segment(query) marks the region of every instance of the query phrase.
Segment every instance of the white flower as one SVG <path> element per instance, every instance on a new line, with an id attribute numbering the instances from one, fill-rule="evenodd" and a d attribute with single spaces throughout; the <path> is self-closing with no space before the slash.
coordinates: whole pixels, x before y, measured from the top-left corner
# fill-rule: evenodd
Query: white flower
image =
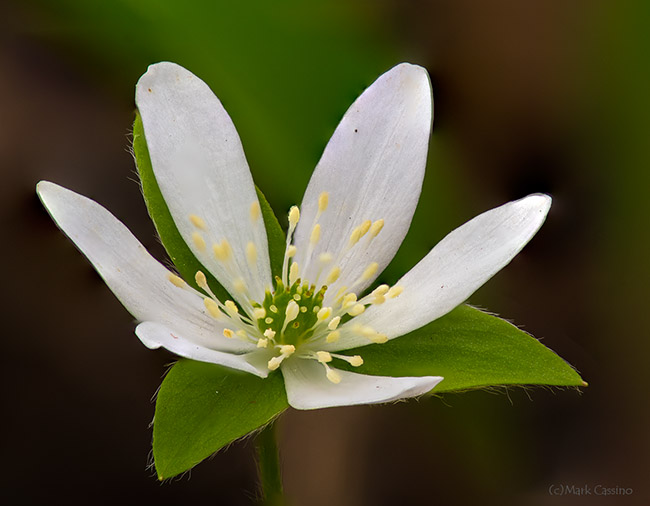
<path id="1" fill-rule="evenodd" d="M 195 256 L 228 291 L 234 300 L 220 300 L 212 294 L 201 271 L 195 279 L 205 293 L 197 292 L 151 257 L 128 229 L 99 204 L 53 183 L 40 182 L 37 192 L 58 225 L 86 255 L 127 310 L 140 321 L 135 334 L 150 348 L 164 347 L 177 355 L 241 370 L 264 377 L 279 367 L 284 377 L 289 403 L 297 409 L 376 403 L 420 395 L 431 390 L 442 377 L 385 377 L 364 375 L 337 369 L 337 361 L 360 366 L 363 358 L 340 353 L 344 350 L 397 338 L 451 311 L 512 259 L 540 228 L 550 207 L 551 197 L 536 194 L 483 213 L 449 234 L 427 256 L 393 286 L 382 285 L 361 296 L 392 259 L 408 230 L 421 190 L 431 124 L 432 105 L 430 84 L 424 68 L 402 63 L 383 75 L 354 102 L 337 128 L 313 174 L 300 208 L 291 208 L 282 280 L 272 278 L 266 233 L 255 189 L 237 132 L 221 104 L 205 83 L 177 64 L 161 63 L 151 66 L 137 85 L 136 95 L 155 176 L 179 232 Z"/>

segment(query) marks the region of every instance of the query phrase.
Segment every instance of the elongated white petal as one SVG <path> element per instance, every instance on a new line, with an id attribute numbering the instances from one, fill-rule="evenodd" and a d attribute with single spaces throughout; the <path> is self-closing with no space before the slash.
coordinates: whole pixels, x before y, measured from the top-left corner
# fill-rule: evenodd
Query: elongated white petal
<path id="1" fill-rule="evenodd" d="M 543 223 L 550 208 L 551 199 L 548 195 L 534 194 L 522 199 L 511 202 L 481 214 L 450 233 L 426 256 L 395 285 L 403 288 L 403 292 L 396 298 L 386 300 L 385 304 L 370 307 L 360 316 L 354 319 L 354 323 L 369 326 L 391 339 L 408 333 L 444 315 L 466 300 L 470 295 L 513 259 L 535 234 Z M 362 337 L 354 337 L 338 344 L 337 349 L 345 349 L 369 343 Z"/>
<path id="2" fill-rule="evenodd" d="M 205 313 L 202 299 L 194 289 L 177 287 L 168 280 L 169 271 L 151 256 L 125 226 L 103 207 L 89 199 L 50 182 L 41 181 L 37 187 L 37 192 L 53 219 L 62 230 L 88 258 L 109 287 L 129 312 L 139 320 L 160 322 L 174 331 L 189 337 L 198 345 L 222 351 L 241 352 L 251 350 L 253 346 L 238 340 L 228 340 L 221 335 L 222 327 Z"/>
<path id="3" fill-rule="evenodd" d="M 322 366 L 315 361 L 300 359 L 288 361 L 282 365 L 282 369 L 289 403 L 293 408 L 305 410 L 349 405 L 382 403 L 421 395 L 433 389 L 443 378 L 434 376 L 420 377 L 394 377 L 372 376 L 338 370 L 341 380 L 337 385 L 327 379 Z"/>
<path id="4" fill-rule="evenodd" d="M 344 116 L 328 144 L 313 174 L 303 199 L 301 209 L 302 216 L 295 235 L 298 248 L 296 260 L 301 267 L 307 263 L 308 245 L 319 207 L 319 196 L 324 192 L 329 193 L 329 205 L 318 221 L 321 225 L 320 240 L 313 250 L 313 259 L 325 251 L 336 255 L 345 250 L 354 229 L 365 221 L 384 220 L 384 227 L 368 247 L 367 242 L 371 234 L 366 234 L 352 250 L 340 261 L 341 275 L 328 294 L 335 294 L 340 285 L 349 286 L 360 277 L 371 262 L 377 262 L 378 270 L 355 288 L 357 294 L 369 285 L 394 256 L 408 230 L 421 191 L 432 119 L 432 104 L 431 89 L 427 73 L 423 68 L 405 63 L 397 66 L 381 76 L 353 103 Z M 315 283 L 319 268 L 318 262 L 310 261 L 306 271 L 300 275 Z"/>
<path id="5" fill-rule="evenodd" d="M 229 292 L 242 304 L 247 299 L 241 295 L 241 280 L 254 300 L 263 300 L 265 288 L 271 284 L 271 279 L 266 232 L 259 211 L 259 205 L 253 182 L 237 131 L 221 103 L 206 84 L 187 70 L 175 64 L 165 62 L 151 66 L 138 82 L 136 90 L 136 102 L 142 117 L 146 139 L 156 179 L 178 229 L 192 251 Z M 221 244 L 225 239 L 232 248 L 231 265 L 214 257 L 213 244 Z M 252 263 L 247 252 L 248 243 L 255 245 L 256 255 Z"/>
<path id="6" fill-rule="evenodd" d="M 260 377 L 267 377 L 268 369 L 256 368 L 247 361 L 247 356 L 218 351 L 201 346 L 193 341 L 175 333 L 164 325 L 156 322 L 142 322 L 136 328 L 136 334 L 147 348 L 155 349 L 162 347 L 180 356 L 194 360 L 221 365 L 254 374 Z"/>

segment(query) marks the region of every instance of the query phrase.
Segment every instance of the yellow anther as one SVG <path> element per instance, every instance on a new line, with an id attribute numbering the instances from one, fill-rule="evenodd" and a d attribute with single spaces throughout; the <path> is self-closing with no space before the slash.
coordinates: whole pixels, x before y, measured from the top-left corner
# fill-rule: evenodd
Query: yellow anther
<path id="1" fill-rule="evenodd" d="M 264 332 L 264 336 L 269 339 L 273 339 L 275 337 L 276 333 L 276 332 L 269 328 L 267 328 Z"/>
<path id="2" fill-rule="evenodd" d="M 353 246 L 358 242 L 361 237 L 361 232 L 360 227 L 356 227 L 352 232 L 350 236 L 349 243 L 349 247 Z"/>
<path id="3" fill-rule="evenodd" d="M 280 350 L 281 354 L 287 357 L 291 355 L 295 352 L 295 346 L 293 345 L 282 345 L 281 347 L 280 345 Z"/>
<path id="4" fill-rule="evenodd" d="M 326 340 L 327 343 L 332 343 L 337 342 L 340 338 L 340 331 L 337 330 L 330 332 L 327 337 Z"/>
<path id="5" fill-rule="evenodd" d="M 404 288 L 401 286 L 394 286 L 387 292 L 386 296 L 389 298 L 394 298 L 398 296 L 403 292 Z"/>
<path id="6" fill-rule="evenodd" d="M 319 261 L 324 264 L 330 263 L 333 259 L 333 255 L 327 252 L 323 253 L 322 252 L 319 256 Z"/>
<path id="7" fill-rule="evenodd" d="M 330 307 L 322 307 L 317 313 L 317 317 L 318 321 L 322 321 L 326 319 L 330 316 L 332 312 L 332 308 Z"/>
<path id="8" fill-rule="evenodd" d="M 336 384 L 340 383 L 341 379 L 341 377 L 339 373 L 334 370 L 328 368 L 326 375 L 327 379 L 331 382 L 335 384 Z"/>
<path id="9" fill-rule="evenodd" d="M 234 302 L 228 299 L 225 303 L 226 310 L 231 314 L 235 314 L 239 312 L 238 308 Z"/>
<path id="10" fill-rule="evenodd" d="M 289 212 L 289 222 L 290 226 L 295 227 L 299 221 L 300 217 L 300 212 L 298 207 L 296 206 L 292 206 Z"/>
<path id="11" fill-rule="evenodd" d="M 313 246 L 319 242 L 321 233 L 321 228 L 320 224 L 317 224 L 313 227 L 310 238 L 310 242 Z"/>
<path id="12" fill-rule="evenodd" d="M 352 306 L 356 303 L 357 299 L 357 297 L 355 293 L 349 293 L 344 296 L 342 301 L 341 304 L 344 309 L 346 309 L 351 306 Z"/>
<path id="13" fill-rule="evenodd" d="M 388 339 L 386 335 L 377 333 L 373 336 L 369 337 L 369 338 L 373 343 L 380 344 L 387 343 Z"/>
<path id="14" fill-rule="evenodd" d="M 291 300 L 288 304 L 286 310 L 286 312 L 285 325 L 290 322 L 294 320 L 295 320 L 299 313 L 300 309 L 298 305 L 295 301 Z"/>
<path id="15" fill-rule="evenodd" d="M 261 212 L 259 202 L 256 201 L 251 204 L 250 209 L 250 218 L 253 223 L 254 223 L 260 218 Z"/>
<path id="16" fill-rule="evenodd" d="M 252 266 L 256 265 L 257 259 L 257 250 L 254 243 L 252 242 L 248 242 L 246 248 L 246 252 L 247 260 L 250 266 Z"/>
<path id="17" fill-rule="evenodd" d="M 213 299 L 206 297 L 204 300 L 204 304 L 207 310 L 212 317 L 216 319 L 221 319 L 222 314 L 218 305 Z"/>
<path id="18" fill-rule="evenodd" d="M 383 219 L 379 219 L 373 223 L 370 229 L 370 237 L 373 238 L 375 237 L 380 233 L 383 228 L 384 224 L 384 220 Z"/>
<path id="19" fill-rule="evenodd" d="M 223 330 L 223 334 L 226 338 L 230 339 L 234 337 L 234 332 L 230 329 L 226 328 Z"/>
<path id="20" fill-rule="evenodd" d="M 291 265 L 289 272 L 289 284 L 292 285 L 295 283 L 298 278 L 299 274 L 299 267 L 297 263 L 298 262 L 293 262 Z"/>
<path id="21" fill-rule="evenodd" d="M 278 309 L 277 306 L 273 305 L 272 304 L 269 308 L 271 312 L 276 313 L 278 313 Z"/>
<path id="22" fill-rule="evenodd" d="M 184 280 L 178 276 L 172 273 L 167 274 L 167 278 L 171 283 L 177 287 L 181 288 L 185 288 L 186 284 Z"/>
<path id="23" fill-rule="evenodd" d="M 270 359 L 267 364 L 268 369 L 271 371 L 278 369 L 284 358 L 283 356 L 277 356 Z"/>
<path id="24" fill-rule="evenodd" d="M 376 305 L 380 305 L 384 303 L 386 300 L 385 296 L 381 295 L 377 296 L 375 296 L 372 302 L 372 303 Z"/>
<path id="25" fill-rule="evenodd" d="M 195 275 L 195 280 L 197 285 L 201 288 L 205 290 L 208 290 L 209 288 L 207 283 L 207 279 L 205 275 L 202 271 L 197 271 Z"/>
<path id="26" fill-rule="evenodd" d="M 362 275 L 362 279 L 367 281 L 368 280 L 369 280 L 375 276 L 377 272 L 379 267 L 377 262 L 372 262 L 364 271 Z"/>
<path id="27" fill-rule="evenodd" d="M 267 324 L 272 324 L 273 322 L 273 318 L 269 317 L 265 318 L 264 322 Z"/>
<path id="28" fill-rule="evenodd" d="M 326 280 L 326 284 L 330 285 L 336 281 L 339 277 L 341 273 L 341 269 L 337 266 L 335 266 L 330 272 L 327 277 Z"/>
<path id="29" fill-rule="evenodd" d="M 268 345 L 268 339 L 263 338 L 259 338 L 257 344 L 257 348 L 266 348 Z"/>
<path id="30" fill-rule="evenodd" d="M 193 225 L 198 228 L 204 230 L 206 227 L 204 220 L 200 217 L 194 214 L 190 214 L 192 215 L 189 215 L 189 219 L 192 224 Z"/>
<path id="31" fill-rule="evenodd" d="M 266 310 L 264 308 L 258 307 L 260 308 L 254 308 L 253 310 L 253 314 L 254 318 L 259 320 L 265 318 L 266 314 Z"/>
<path id="32" fill-rule="evenodd" d="M 364 236 L 369 230 L 371 227 L 371 222 L 370 220 L 366 220 L 359 226 L 360 234 L 360 238 Z"/>
<path id="33" fill-rule="evenodd" d="M 317 353 L 316 351 L 317 359 L 320 363 L 327 363 L 332 361 L 332 356 L 329 352 L 323 351 L 318 351 Z"/>
<path id="34" fill-rule="evenodd" d="M 328 192 L 322 192 L 319 197 L 318 202 L 319 212 L 323 212 L 327 209 L 329 200 L 329 196 Z"/>
<path id="35" fill-rule="evenodd" d="M 365 311 L 365 306 L 362 304 L 356 304 L 347 312 L 350 316 L 354 317 L 359 315 Z"/>
<path id="36" fill-rule="evenodd" d="M 364 362 L 361 356 L 357 355 L 351 357 L 350 356 L 348 361 L 353 367 L 357 367 L 361 366 Z"/>
<path id="37" fill-rule="evenodd" d="M 204 252 L 206 249 L 206 243 L 204 239 L 201 234 L 197 231 L 192 232 L 192 240 L 195 246 L 199 251 Z"/>
<path id="38" fill-rule="evenodd" d="M 340 322 L 341 318 L 340 316 L 335 316 L 337 317 L 332 318 L 328 324 L 328 329 L 334 331 L 338 326 Z"/>
<path id="39" fill-rule="evenodd" d="M 241 293 L 245 293 L 247 290 L 246 285 L 243 279 L 242 278 L 238 278 L 234 283 L 233 285 L 236 292 Z"/>
<path id="40" fill-rule="evenodd" d="M 376 297 L 385 295 L 389 290 L 389 286 L 385 284 L 383 284 L 379 286 L 374 290 L 371 293 L 372 296 Z"/>
<path id="41" fill-rule="evenodd" d="M 293 245 L 290 245 L 287 249 L 287 257 L 289 258 L 294 257 L 297 251 L 297 247 Z"/>

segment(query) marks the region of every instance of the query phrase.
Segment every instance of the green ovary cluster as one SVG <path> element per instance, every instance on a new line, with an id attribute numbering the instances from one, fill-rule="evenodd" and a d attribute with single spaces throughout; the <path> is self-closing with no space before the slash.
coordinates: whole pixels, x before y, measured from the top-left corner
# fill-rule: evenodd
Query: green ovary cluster
<path id="1" fill-rule="evenodd" d="M 273 293 L 267 291 L 261 307 L 265 312 L 265 316 L 257 320 L 258 326 L 262 334 L 269 329 L 275 332 L 275 340 L 277 344 L 289 344 L 298 347 L 312 336 L 314 332 L 314 327 L 318 320 L 317 313 L 322 308 L 323 300 L 327 288 L 325 285 L 317 291 L 314 285 L 303 284 L 299 278 L 290 286 L 285 286 L 280 277 L 275 277 L 275 289 Z M 292 301 L 299 307 L 296 317 L 287 322 L 289 305 Z"/>

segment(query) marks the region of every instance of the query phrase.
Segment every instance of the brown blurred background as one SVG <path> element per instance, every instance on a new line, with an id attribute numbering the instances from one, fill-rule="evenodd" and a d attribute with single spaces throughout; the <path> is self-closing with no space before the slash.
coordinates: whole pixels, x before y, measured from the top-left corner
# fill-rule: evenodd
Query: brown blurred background
<path id="1" fill-rule="evenodd" d="M 451 229 L 482 211 L 535 191 L 552 193 L 555 202 L 546 226 L 516 260 L 469 301 L 510 318 L 574 365 L 591 385 L 582 391 L 554 389 L 479 391 L 386 406 L 341 408 L 311 412 L 288 411 L 280 418 L 286 494 L 293 505 L 492 504 L 648 504 L 650 456 L 648 393 L 644 380 L 650 348 L 648 327 L 649 227 L 650 8 L 646 2 L 574 1 L 464 1 L 298 2 L 119 1 L 103 2 L 29 0 L 0 3 L 0 221 L 2 233 L 3 314 L 1 503 L 6 504 L 253 504 L 257 493 L 252 441 L 237 442 L 183 477 L 161 485 L 149 469 L 153 397 L 172 354 L 146 350 L 133 334 L 134 323 L 85 260 L 54 226 L 33 191 L 37 180 L 49 179 L 97 200 L 119 217 L 158 258 L 165 259 L 142 201 L 128 148 L 135 83 L 149 63 L 168 59 L 184 65 L 212 85 L 237 124 L 255 178 L 279 215 L 298 201 L 330 133 L 351 101 L 379 74 L 400 61 L 412 61 L 428 68 L 434 88 L 435 122 L 425 186 L 412 231 L 384 278 L 395 280 Z M 557 497 L 548 492 L 553 485 L 591 486 L 592 495 Z M 630 496 L 596 496 L 595 486 L 632 488 Z"/>

